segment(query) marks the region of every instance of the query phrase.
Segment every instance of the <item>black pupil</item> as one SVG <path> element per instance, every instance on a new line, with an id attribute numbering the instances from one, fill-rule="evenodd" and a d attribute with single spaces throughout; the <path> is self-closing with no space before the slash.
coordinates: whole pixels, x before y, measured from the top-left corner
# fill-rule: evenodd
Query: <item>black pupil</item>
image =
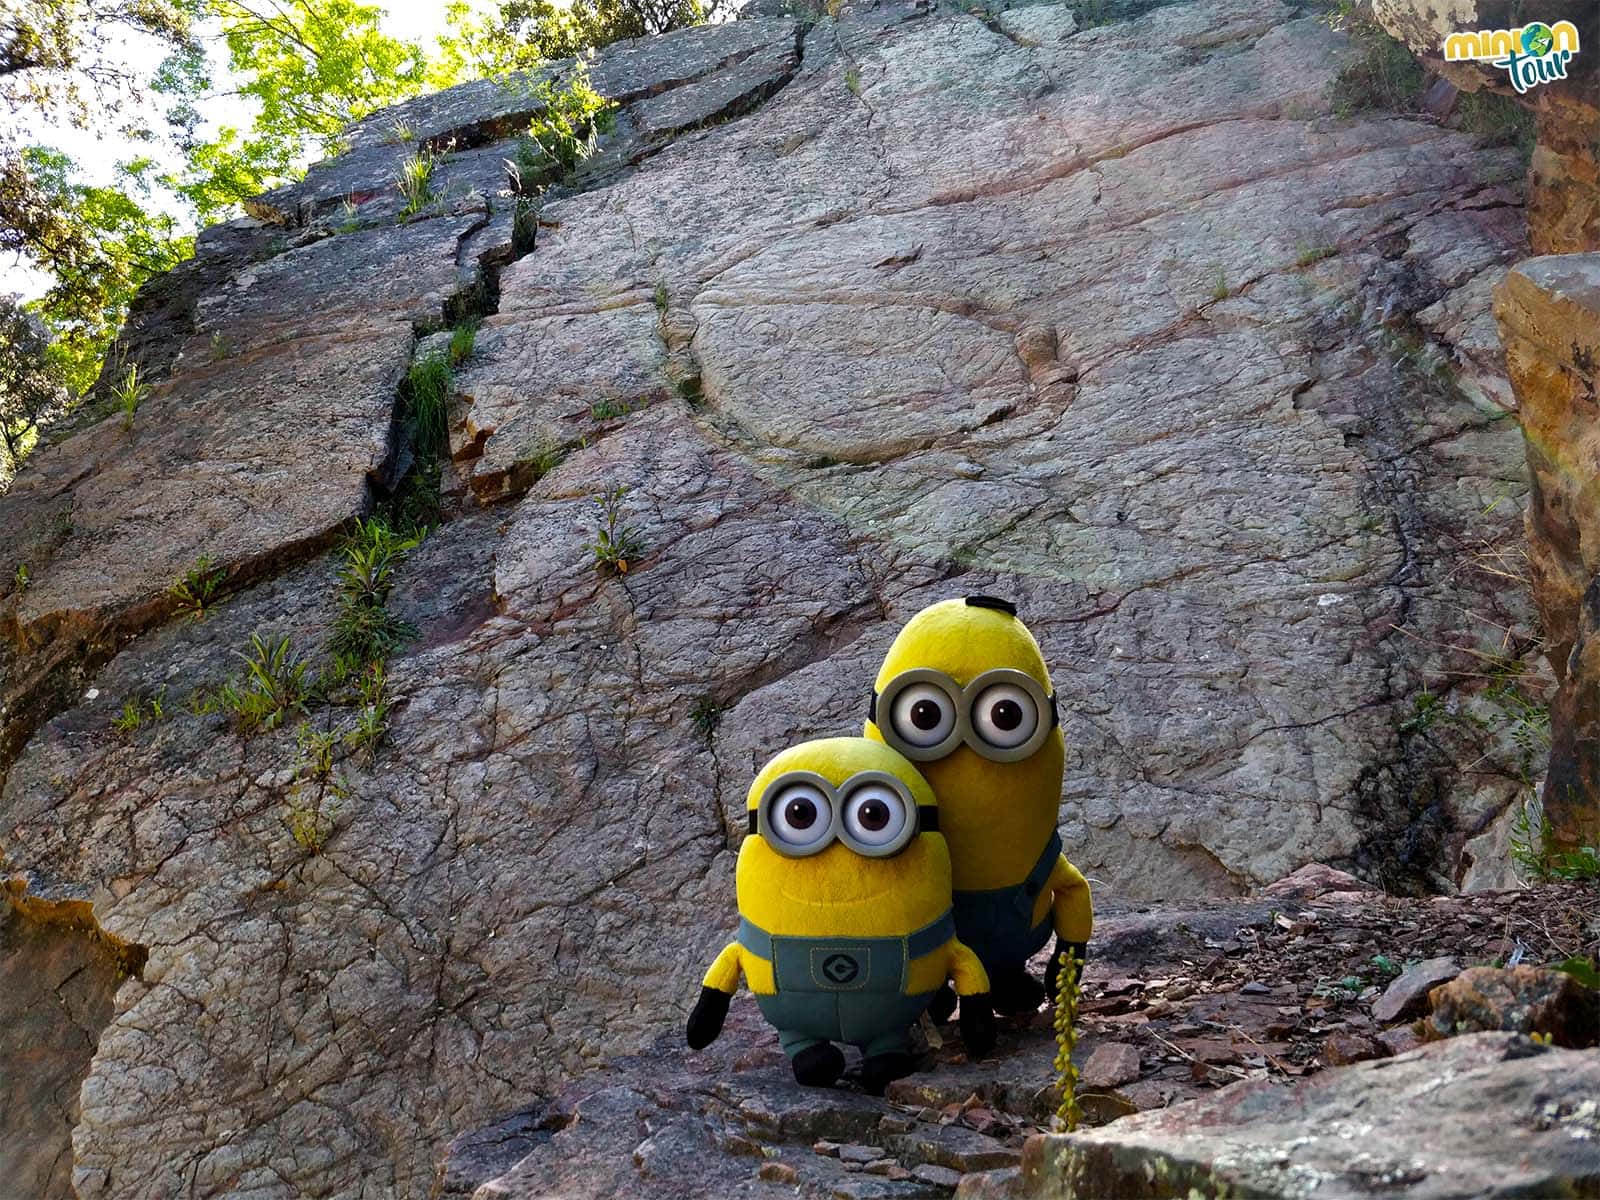
<path id="1" fill-rule="evenodd" d="M 784 811 L 785 819 L 791 828 L 802 830 L 808 829 L 815 823 L 818 814 L 816 806 L 810 799 L 796 798 L 787 802 Z"/>
<path id="2" fill-rule="evenodd" d="M 858 809 L 858 819 L 861 827 L 871 832 L 880 832 L 889 825 L 891 817 L 889 807 L 884 801 L 876 799 L 868 799 Z"/>
<path id="3" fill-rule="evenodd" d="M 1005 699 L 994 704 L 991 710 L 991 719 L 995 727 L 1003 731 L 1012 731 L 1019 727 L 1023 719 L 1022 707 L 1015 700 Z"/>
<path id="4" fill-rule="evenodd" d="M 913 725 L 920 730 L 930 730 L 936 728 L 941 723 L 943 715 L 939 705 L 933 700 L 924 699 L 916 702 L 911 709 L 910 718 Z"/>

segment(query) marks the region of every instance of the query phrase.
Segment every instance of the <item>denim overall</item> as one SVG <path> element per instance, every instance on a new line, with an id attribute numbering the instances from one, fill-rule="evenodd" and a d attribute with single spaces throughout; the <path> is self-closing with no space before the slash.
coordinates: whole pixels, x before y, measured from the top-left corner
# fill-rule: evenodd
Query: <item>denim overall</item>
<path id="1" fill-rule="evenodd" d="M 949 910 L 935 921 L 905 936 L 872 938 L 772 936 L 742 917 L 737 940 L 747 950 L 773 963 L 776 994 L 756 994 L 757 1003 L 767 1020 L 778 1030 L 782 1048 L 791 1057 L 820 1042 L 841 1042 L 859 1046 L 865 1057 L 910 1050 L 909 1028 L 926 1008 L 934 993 L 905 994 L 909 963 L 945 945 L 956 933 Z"/>
<path id="2" fill-rule="evenodd" d="M 1062 851 L 1062 844 L 1058 831 L 1053 833 L 1038 862 L 1021 883 L 1002 888 L 976 891 L 954 891 L 953 912 L 958 935 L 974 952 L 988 971 L 1019 968 L 1049 940 L 1052 928 L 1049 911 L 1037 926 L 1033 925 L 1033 911 L 1038 897 L 1048 880 Z"/>

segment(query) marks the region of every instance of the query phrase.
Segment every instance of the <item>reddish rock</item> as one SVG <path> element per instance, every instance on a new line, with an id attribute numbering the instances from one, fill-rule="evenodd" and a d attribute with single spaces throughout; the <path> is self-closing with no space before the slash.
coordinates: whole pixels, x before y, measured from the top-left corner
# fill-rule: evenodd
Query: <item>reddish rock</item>
<path id="1" fill-rule="evenodd" d="M 1453 981 L 1433 990 L 1429 998 L 1433 1009 L 1427 1025 L 1433 1033 L 1446 1037 L 1466 1033 L 1500 1030 L 1548 1036 L 1555 1044 L 1573 1048 L 1593 1046 L 1600 1042 L 1600 995 L 1562 972 L 1540 967 L 1519 966 L 1510 968 L 1476 967 L 1463 972 Z"/>
<path id="2" fill-rule="evenodd" d="M 1320 1056 L 1325 1064 L 1331 1066 L 1340 1066 L 1389 1056 L 1392 1052 L 1382 1042 L 1374 1038 L 1345 1031 L 1338 1031 L 1329 1036 L 1323 1045 Z"/>
<path id="3" fill-rule="evenodd" d="M 1139 1050 L 1130 1044 L 1113 1042 L 1102 1045 L 1092 1053 L 1082 1069 L 1080 1079 L 1083 1086 L 1091 1088 L 1113 1088 L 1139 1078 L 1141 1065 Z"/>
<path id="4" fill-rule="evenodd" d="M 1362 893 L 1374 891 L 1372 886 L 1349 874 L 1321 863 L 1310 863 L 1266 887 L 1260 892 L 1264 896 L 1279 899 L 1310 900 L 1332 893 Z"/>
<path id="5" fill-rule="evenodd" d="M 797 1182 L 799 1177 L 796 1169 L 788 1164 L 776 1161 L 770 1161 L 762 1164 L 758 1171 L 758 1177 L 765 1181 L 783 1184 L 793 1184 Z"/>

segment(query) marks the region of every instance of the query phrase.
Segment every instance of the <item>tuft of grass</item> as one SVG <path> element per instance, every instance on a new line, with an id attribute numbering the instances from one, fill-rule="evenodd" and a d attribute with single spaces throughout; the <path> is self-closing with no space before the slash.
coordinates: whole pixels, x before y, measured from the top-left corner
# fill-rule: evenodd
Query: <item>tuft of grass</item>
<path id="1" fill-rule="evenodd" d="M 1509 849 L 1510 856 L 1525 879 L 1535 882 L 1562 881 L 1580 881 L 1600 879 L 1600 847 L 1584 846 L 1572 851 L 1555 850 L 1553 830 L 1537 803 L 1525 803 L 1513 821 Z"/>
<path id="2" fill-rule="evenodd" d="M 436 161 L 432 154 L 424 150 L 419 150 L 403 160 L 396 178 L 396 185 L 405 201 L 399 213 L 399 219 L 403 221 L 417 214 L 430 205 L 435 199 L 432 184 Z"/>
<path id="3" fill-rule="evenodd" d="M 1223 268 L 1217 267 L 1215 274 L 1211 294 L 1213 301 L 1219 301 L 1226 299 L 1230 294 L 1230 288 Z"/>
<path id="4" fill-rule="evenodd" d="M 697 700 L 691 708 L 689 714 L 690 720 L 707 740 L 711 739 L 720 720 L 723 710 L 710 696 L 704 696 Z"/>
<path id="5" fill-rule="evenodd" d="M 246 734 L 276 729 L 289 715 L 304 712 L 309 694 L 306 665 L 294 654 L 289 636 L 266 640 L 258 633 L 252 633 L 248 652 L 235 652 L 245 665 L 242 677 L 228 680 L 218 689 L 217 698 L 220 709 L 230 714 L 236 728 Z"/>
<path id="6" fill-rule="evenodd" d="M 121 379 L 113 385 L 111 391 L 117 407 L 123 414 L 123 428 L 129 431 L 132 427 L 136 412 L 147 397 L 150 390 L 148 385 L 140 379 L 140 372 L 137 364 L 132 364 Z"/>
<path id="7" fill-rule="evenodd" d="M 31 582 L 31 576 L 28 566 L 24 563 L 19 563 L 16 567 L 13 577 L 14 590 L 19 596 L 26 592 Z"/>
<path id="8" fill-rule="evenodd" d="M 1336 247 L 1328 244 L 1315 244 L 1300 242 L 1297 247 L 1296 266 L 1305 267 L 1327 258 L 1334 256 L 1337 252 Z"/>
<path id="9" fill-rule="evenodd" d="M 1525 164 L 1531 159 L 1535 143 L 1535 119 L 1532 111 L 1508 97 L 1485 90 L 1459 94 L 1454 120 L 1460 129 L 1482 137 L 1492 144 L 1511 146 L 1518 150 Z"/>
<path id="10" fill-rule="evenodd" d="M 478 323 L 475 319 L 458 324 L 452 331 L 448 351 L 449 364 L 453 367 L 465 362 L 474 352 Z"/>
<path id="11" fill-rule="evenodd" d="M 1336 117 L 1347 118 L 1362 110 L 1378 109 L 1400 112 L 1416 111 L 1425 85 L 1423 69 L 1405 45 L 1390 35 L 1370 17 L 1359 13 L 1351 0 L 1342 0 L 1336 10 L 1326 18 L 1331 27 L 1348 32 L 1360 55 L 1342 70 L 1330 85 L 1329 106 Z"/>
<path id="12" fill-rule="evenodd" d="M 225 569 L 214 565 L 210 557 L 203 555 L 197 559 L 187 572 L 168 589 L 168 594 L 180 611 L 197 620 L 203 616 L 215 600 L 217 591 L 226 576 Z"/>
<path id="13" fill-rule="evenodd" d="M 124 702 L 121 712 L 112 722 L 112 727 L 120 736 L 129 737 L 144 725 L 144 706 L 142 701 L 134 697 L 129 697 Z"/>
<path id="14" fill-rule="evenodd" d="M 210 343 L 211 356 L 216 359 L 228 359 L 234 357 L 238 352 L 236 345 L 230 337 L 219 332 L 213 334 Z"/>
<path id="15" fill-rule="evenodd" d="M 636 405 L 628 400 L 618 397 L 608 396 L 591 405 L 591 415 L 595 420 L 604 421 L 611 420 L 623 417 L 635 411 Z"/>
<path id="16" fill-rule="evenodd" d="M 653 303 L 658 312 L 664 315 L 668 311 L 670 299 L 666 284 L 662 281 L 656 284 L 653 293 Z"/>
<path id="17" fill-rule="evenodd" d="M 847 67 L 844 76 L 845 85 L 852 95 L 859 97 L 861 90 L 860 73 L 854 65 Z"/>
<path id="18" fill-rule="evenodd" d="M 413 362 L 409 370 L 406 383 L 407 410 L 413 426 L 413 439 L 417 450 L 430 454 L 438 454 L 446 444 L 448 402 L 454 391 L 454 378 L 450 363 L 445 357 L 429 355 Z"/>
<path id="19" fill-rule="evenodd" d="M 600 510 L 600 520 L 595 539 L 589 546 L 597 567 L 603 570 L 610 569 L 622 574 L 629 570 L 630 561 L 642 552 L 642 544 L 636 535 L 622 520 L 621 503 L 628 491 L 626 487 L 618 486 L 593 498 Z"/>
<path id="20" fill-rule="evenodd" d="M 389 121 L 382 140 L 387 144 L 399 144 L 416 141 L 416 129 L 408 120 L 399 116 L 393 116 Z"/>

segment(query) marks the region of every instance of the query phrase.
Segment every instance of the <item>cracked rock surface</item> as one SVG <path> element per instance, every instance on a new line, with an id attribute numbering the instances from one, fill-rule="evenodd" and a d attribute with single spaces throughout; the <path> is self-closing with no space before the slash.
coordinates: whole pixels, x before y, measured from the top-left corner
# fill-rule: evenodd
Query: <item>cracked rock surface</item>
<path id="1" fill-rule="evenodd" d="M 1524 249 L 1517 157 L 1418 119 L 1329 117 L 1325 92 L 1351 51 L 1344 37 L 1290 3 L 1202 0 L 1087 29 L 1057 8 L 992 22 L 920 4 L 845 6 L 837 19 L 743 21 L 609 49 L 592 67 L 595 86 L 628 102 L 601 156 L 544 202 L 530 250 L 495 166 L 533 108 L 518 89 L 469 84 L 358 128 L 350 151 L 207 238 L 202 272 L 137 327 L 157 385 L 128 430 L 113 416 L 46 450 L 0 501 L 0 522 L 34 582 L 5 596 L 0 866 L 34 896 L 86 901 L 106 934 L 149 951 L 141 977 L 122 983 L 81 1089 L 70 1179 L 82 1196 L 425 1197 L 448 1139 L 676 1026 L 732 916 L 732 854 L 750 773 L 785 744 L 859 727 L 867 684 L 899 624 L 933 599 L 982 591 L 1015 598 L 1051 662 L 1070 750 L 1062 813 L 1064 842 L 1106 902 L 1235 894 L 1320 859 L 1396 889 L 1495 884 L 1505 809 L 1523 785 L 1514 745 L 1464 743 L 1469 722 L 1412 721 L 1424 688 L 1471 712 L 1470 667 L 1532 616 L 1520 586 L 1473 564 L 1514 544 L 1524 475 L 1502 367 L 1485 340 L 1489 287 Z M 245 739 L 182 701 L 233 673 L 249 634 L 286 635 L 316 663 L 335 612 L 336 565 L 322 551 L 398 472 L 395 402 L 417 338 L 472 310 L 487 314 L 473 354 L 454 374 L 445 522 L 399 570 L 390 604 L 419 634 L 388 666 L 396 707 L 377 759 L 339 762 L 350 788 L 321 854 L 296 843 L 284 817 L 296 754 L 293 726 Z M 392 181 L 398 127 L 441 151 L 441 196 L 401 225 Z M 228 571 L 231 597 L 201 621 L 175 620 L 165 589 L 202 554 Z M 596 570 L 597 494 L 614 490 L 641 549 L 624 575 Z M 125 699 L 163 696 L 169 716 L 123 737 L 110 726 Z M 641 1166 L 664 1179 L 694 1130 L 663 1133 Z M 350 710 L 316 710 L 317 726 L 347 727 Z"/>

